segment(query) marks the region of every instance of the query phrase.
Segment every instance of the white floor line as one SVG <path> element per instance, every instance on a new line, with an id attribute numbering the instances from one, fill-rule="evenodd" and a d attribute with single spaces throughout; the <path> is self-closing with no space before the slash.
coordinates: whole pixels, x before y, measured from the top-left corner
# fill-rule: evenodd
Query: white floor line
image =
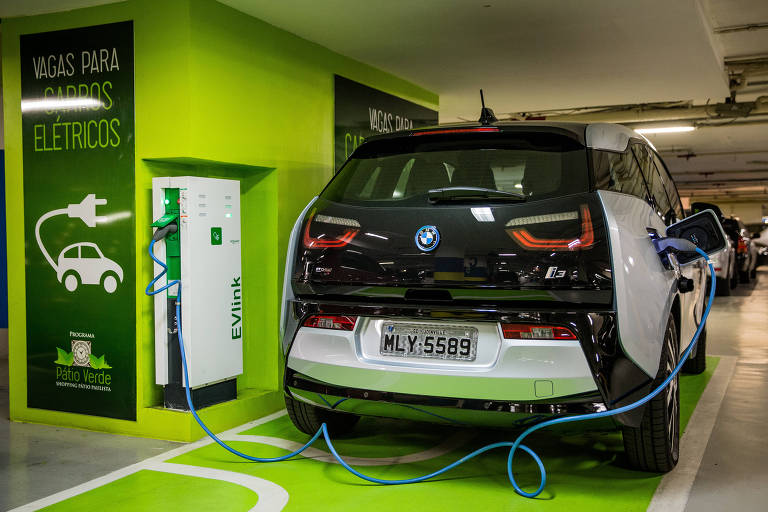
<path id="1" fill-rule="evenodd" d="M 726 392 L 736 366 L 737 356 L 720 356 L 719 363 L 696 407 L 680 442 L 680 451 L 681 457 L 676 468 L 664 476 L 654 495 L 648 508 L 648 512 L 683 512 L 687 504 L 691 490 L 700 466 Z"/>
<path id="2" fill-rule="evenodd" d="M 461 431 L 451 436 L 435 447 L 419 452 L 399 456 L 375 458 L 361 457 L 342 457 L 351 466 L 378 466 L 419 462 L 444 455 L 461 446 L 474 436 L 469 432 Z M 304 444 L 284 439 L 272 437 L 251 435 L 229 435 L 223 440 L 234 441 L 244 441 L 265 444 L 281 448 L 291 452 L 301 448 Z M 328 452 L 310 446 L 303 453 L 304 457 L 327 463 L 339 464 L 335 457 Z"/>
<path id="3" fill-rule="evenodd" d="M 734 371 L 737 357 L 732 356 L 720 356 L 720 361 L 717 368 L 700 399 L 681 440 L 680 452 L 685 455 L 674 470 L 663 478 L 648 508 L 648 512 L 682 512 L 686 504 L 724 396 Z M 154 470 L 205 477 L 201 471 L 209 469 L 189 465 L 189 473 L 184 472 L 185 465 L 164 464 L 166 460 L 213 443 L 211 439 L 207 437 L 197 441 L 163 453 L 76 486 L 13 509 L 7 512 L 35 511 L 86 492 L 142 470 Z M 240 433 L 285 415 L 287 411 L 283 410 L 221 433 L 219 437 L 229 439 Z M 246 485 L 234 480 L 242 473 L 214 470 L 208 471 L 220 471 L 213 478 L 232 482 L 255 490 L 256 481 Z M 279 505 L 280 494 L 275 488 L 271 492 L 262 490 L 268 503 L 272 503 L 270 510 L 280 510 L 287 502 L 287 492 L 285 496 L 285 502 Z M 271 482 L 264 480 L 258 485 L 270 484 L 283 492 L 282 488 Z M 250 435 L 242 435 L 240 439 L 249 440 Z M 265 510 L 258 507 L 262 498 L 253 510 Z M 325 452 L 319 451 L 319 456 L 328 456 Z M 175 471 L 168 471 L 177 467 L 182 469 Z"/>
<path id="4" fill-rule="evenodd" d="M 151 469 L 150 466 L 215 442 L 207 436 L 205 438 L 160 454 L 76 486 L 13 509 L 7 512 L 20 512 L 35 511 L 94 489 L 129 475 L 145 469 Z M 221 433 L 222 437 L 242 432 L 285 415 L 287 411 L 283 410 Z"/>
<path id="5" fill-rule="evenodd" d="M 241 473 L 196 466 L 163 462 L 155 462 L 148 465 L 145 469 L 202 478 L 213 479 L 236 484 L 251 490 L 258 495 L 258 500 L 256 505 L 250 509 L 250 512 L 280 512 L 288 502 L 289 496 L 287 491 L 273 482 L 253 476 Z"/>

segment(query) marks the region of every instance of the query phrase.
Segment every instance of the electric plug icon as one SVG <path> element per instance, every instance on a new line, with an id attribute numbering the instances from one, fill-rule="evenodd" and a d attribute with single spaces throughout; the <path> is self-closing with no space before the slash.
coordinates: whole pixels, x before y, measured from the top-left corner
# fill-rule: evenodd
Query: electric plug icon
<path id="1" fill-rule="evenodd" d="M 97 222 L 102 222 L 106 221 L 106 217 L 96 215 L 96 206 L 104 205 L 108 204 L 106 199 L 97 199 L 94 194 L 88 194 L 79 204 L 69 204 L 66 211 L 69 218 L 79 218 L 89 227 L 95 227 Z"/>

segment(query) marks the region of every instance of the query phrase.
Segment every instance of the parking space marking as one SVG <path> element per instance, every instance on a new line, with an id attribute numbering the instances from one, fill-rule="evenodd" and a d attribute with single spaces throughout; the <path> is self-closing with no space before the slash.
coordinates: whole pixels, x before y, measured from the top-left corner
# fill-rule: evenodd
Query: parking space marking
<path id="1" fill-rule="evenodd" d="M 684 435 L 680 442 L 680 453 L 685 456 L 680 458 L 676 468 L 664 476 L 655 493 L 648 508 L 648 512 L 683 512 L 687 504 L 693 484 L 699 469 L 727 389 L 735 370 L 737 357 L 733 356 L 719 356 L 720 361 L 711 379 L 697 404 Z"/>
<path id="2" fill-rule="evenodd" d="M 142 470 L 153 470 L 156 465 L 175 457 L 213 443 L 214 441 L 207 436 L 197 441 L 171 450 L 89 481 L 79 485 L 59 492 L 13 509 L 8 512 L 29 512 L 38 510 L 92 490 Z M 233 435 L 250 429 L 278 418 L 286 414 L 286 410 L 282 410 L 251 422 L 244 424 L 222 433 L 221 436 Z M 202 468 L 194 467 L 195 471 Z"/>

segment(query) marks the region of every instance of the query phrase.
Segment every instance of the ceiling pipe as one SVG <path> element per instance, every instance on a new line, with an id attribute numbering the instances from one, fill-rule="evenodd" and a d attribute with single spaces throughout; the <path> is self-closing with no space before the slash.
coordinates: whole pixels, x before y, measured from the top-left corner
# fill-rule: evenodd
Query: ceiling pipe
<path id="1" fill-rule="evenodd" d="M 707 105 L 660 108 L 649 108 L 642 105 L 636 105 L 620 110 L 565 114 L 557 114 L 549 116 L 541 116 L 531 113 L 513 115 L 513 118 L 524 118 L 536 115 L 536 120 L 562 121 L 604 122 L 626 124 L 673 121 L 716 120 L 725 120 L 756 115 L 768 115 L 768 95 L 759 97 L 753 102 L 720 103 Z"/>
<path id="2" fill-rule="evenodd" d="M 717 34 L 733 33 L 734 32 L 751 31 L 763 29 L 768 29 L 768 22 L 763 22 L 761 23 L 754 23 L 721 27 L 714 28 L 714 33 Z"/>

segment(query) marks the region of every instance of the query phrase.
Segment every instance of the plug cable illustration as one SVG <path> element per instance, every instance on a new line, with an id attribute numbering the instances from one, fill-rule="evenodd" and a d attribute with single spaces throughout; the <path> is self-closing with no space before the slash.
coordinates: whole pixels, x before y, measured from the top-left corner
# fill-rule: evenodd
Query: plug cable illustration
<path id="1" fill-rule="evenodd" d="M 70 218 L 79 218 L 89 227 L 94 228 L 98 222 L 105 222 L 108 218 L 96 215 L 96 206 L 107 205 L 107 200 L 98 198 L 93 194 L 88 194 L 80 203 L 69 204 L 67 208 L 56 209 L 46 213 L 39 218 L 35 227 L 35 234 L 37 243 L 48 264 L 53 268 L 57 275 L 57 279 L 64 284 L 67 290 L 71 292 L 75 291 L 80 284 L 93 285 L 102 285 L 107 293 L 111 293 L 116 290 L 118 282 L 123 282 L 123 270 L 117 263 L 105 257 L 97 245 L 89 242 L 81 242 L 70 245 L 64 248 L 56 261 L 50 255 L 42 241 L 40 234 L 40 228 L 45 221 L 55 216 L 66 215 Z M 83 249 L 91 254 L 87 256 L 82 256 Z"/>

